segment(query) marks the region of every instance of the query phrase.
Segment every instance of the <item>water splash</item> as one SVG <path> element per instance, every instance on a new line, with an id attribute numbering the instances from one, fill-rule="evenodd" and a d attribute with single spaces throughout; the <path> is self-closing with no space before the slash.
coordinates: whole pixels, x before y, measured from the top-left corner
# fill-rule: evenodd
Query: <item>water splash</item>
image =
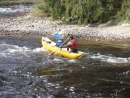
<path id="1" fill-rule="evenodd" d="M 36 52 L 42 52 L 45 51 L 43 52 L 47 51 L 44 47 L 38 48 L 40 47 L 34 49 L 31 51 Z"/>
<path id="2" fill-rule="evenodd" d="M 15 57 L 20 56 L 18 57 L 23 56 L 30 57 L 29 54 L 32 53 L 30 54 L 38 53 L 42 53 L 47 51 L 43 48 L 44 47 L 32 49 L 25 46 L 21 47 L 17 45 L 3 44 L 1 44 L 0 47 L 0 55 L 3 57 L 10 57 L 8 56 L 12 57 L 10 56 L 14 57 L 13 56 Z"/>
<path id="3" fill-rule="evenodd" d="M 98 59 L 105 62 L 112 63 L 130 63 L 130 57 L 126 58 L 120 57 L 116 57 L 112 55 L 103 55 L 99 53 L 95 54 L 88 55 L 90 56 L 90 58 L 94 59 Z"/>
<path id="4" fill-rule="evenodd" d="M 77 60 L 73 59 L 72 59 L 67 62 L 71 63 L 77 63 Z"/>

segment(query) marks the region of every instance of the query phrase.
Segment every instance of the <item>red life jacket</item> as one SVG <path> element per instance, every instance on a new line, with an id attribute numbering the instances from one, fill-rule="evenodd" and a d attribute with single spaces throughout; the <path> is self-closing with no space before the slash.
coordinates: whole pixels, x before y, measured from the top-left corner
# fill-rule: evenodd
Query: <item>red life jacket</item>
<path id="1" fill-rule="evenodd" d="M 78 40 L 75 39 L 71 40 L 71 44 L 73 44 L 69 47 L 71 50 L 76 49 L 77 49 L 77 41 Z"/>

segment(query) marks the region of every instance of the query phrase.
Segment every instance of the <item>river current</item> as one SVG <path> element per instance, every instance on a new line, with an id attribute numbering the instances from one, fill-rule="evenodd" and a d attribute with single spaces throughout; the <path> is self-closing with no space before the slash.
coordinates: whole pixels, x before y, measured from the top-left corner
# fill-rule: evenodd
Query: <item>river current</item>
<path id="1" fill-rule="evenodd" d="M 56 54 L 53 56 L 49 55 L 52 53 L 42 47 L 41 42 L 41 37 L 32 36 L 28 37 L 23 36 L 19 37 L 11 36 L 0 36 L 0 97 L 3 98 L 104 98 L 108 97 L 113 98 L 125 98 L 130 97 L 130 47 L 129 42 L 125 43 L 109 43 L 105 42 L 83 41 L 79 41 L 79 49 L 87 54 L 82 57 L 75 60 L 62 57 Z"/>
<path id="2" fill-rule="evenodd" d="M 83 44 L 79 44 L 80 49 L 88 54 L 76 60 L 68 59 L 60 56 L 56 54 L 53 57 L 49 55 L 52 53 L 46 50 L 41 46 L 40 37 L 19 38 L 13 37 L 1 37 L 0 44 L 0 96 L 3 98 L 60 98 L 76 98 L 107 97 L 129 97 L 130 85 L 129 78 L 130 80 L 130 65 L 129 50 L 127 50 L 127 44 L 123 47 L 119 46 L 119 47 L 101 43 L 89 42 Z"/>

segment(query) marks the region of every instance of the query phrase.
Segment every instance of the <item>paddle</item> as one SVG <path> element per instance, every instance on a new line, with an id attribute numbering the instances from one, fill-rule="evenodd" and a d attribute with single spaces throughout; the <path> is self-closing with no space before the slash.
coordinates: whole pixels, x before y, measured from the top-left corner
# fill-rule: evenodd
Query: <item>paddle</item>
<path id="1" fill-rule="evenodd" d="M 67 41 L 69 38 L 68 36 L 67 38 L 59 47 L 63 46 Z M 50 56 L 53 56 L 54 54 L 59 48 L 58 49 L 50 54 Z"/>

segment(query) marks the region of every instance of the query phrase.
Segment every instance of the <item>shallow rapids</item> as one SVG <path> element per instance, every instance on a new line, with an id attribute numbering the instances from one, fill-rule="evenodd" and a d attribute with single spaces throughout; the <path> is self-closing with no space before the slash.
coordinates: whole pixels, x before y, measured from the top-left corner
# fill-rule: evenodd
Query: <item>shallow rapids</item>
<path id="1" fill-rule="evenodd" d="M 87 54 L 80 58 L 75 60 L 62 57 L 56 54 L 53 57 L 49 55 L 52 53 L 48 51 L 41 46 L 40 37 L 33 38 L 29 37 L 24 38 L 22 37 L 1 37 L 0 44 L 0 97 L 5 98 L 9 97 L 10 98 L 22 98 L 26 97 L 33 98 L 35 97 L 40 98 L 74 98 L 72 97 L 78 98 L 85 97 L 83 98 L 104 97 L 129 97 L 130 84 L 129 80 L 130 76 L 130 64 L 129 52 L 127 48 L 130 45 L 125 45 L 125 47 L 121 47 L 116 51 L 110 51 L 115 49 L 115 45 L 110 44 L 92 43 L 86 42 L 86 44 L 79 43 L 79 48 Z"/>

